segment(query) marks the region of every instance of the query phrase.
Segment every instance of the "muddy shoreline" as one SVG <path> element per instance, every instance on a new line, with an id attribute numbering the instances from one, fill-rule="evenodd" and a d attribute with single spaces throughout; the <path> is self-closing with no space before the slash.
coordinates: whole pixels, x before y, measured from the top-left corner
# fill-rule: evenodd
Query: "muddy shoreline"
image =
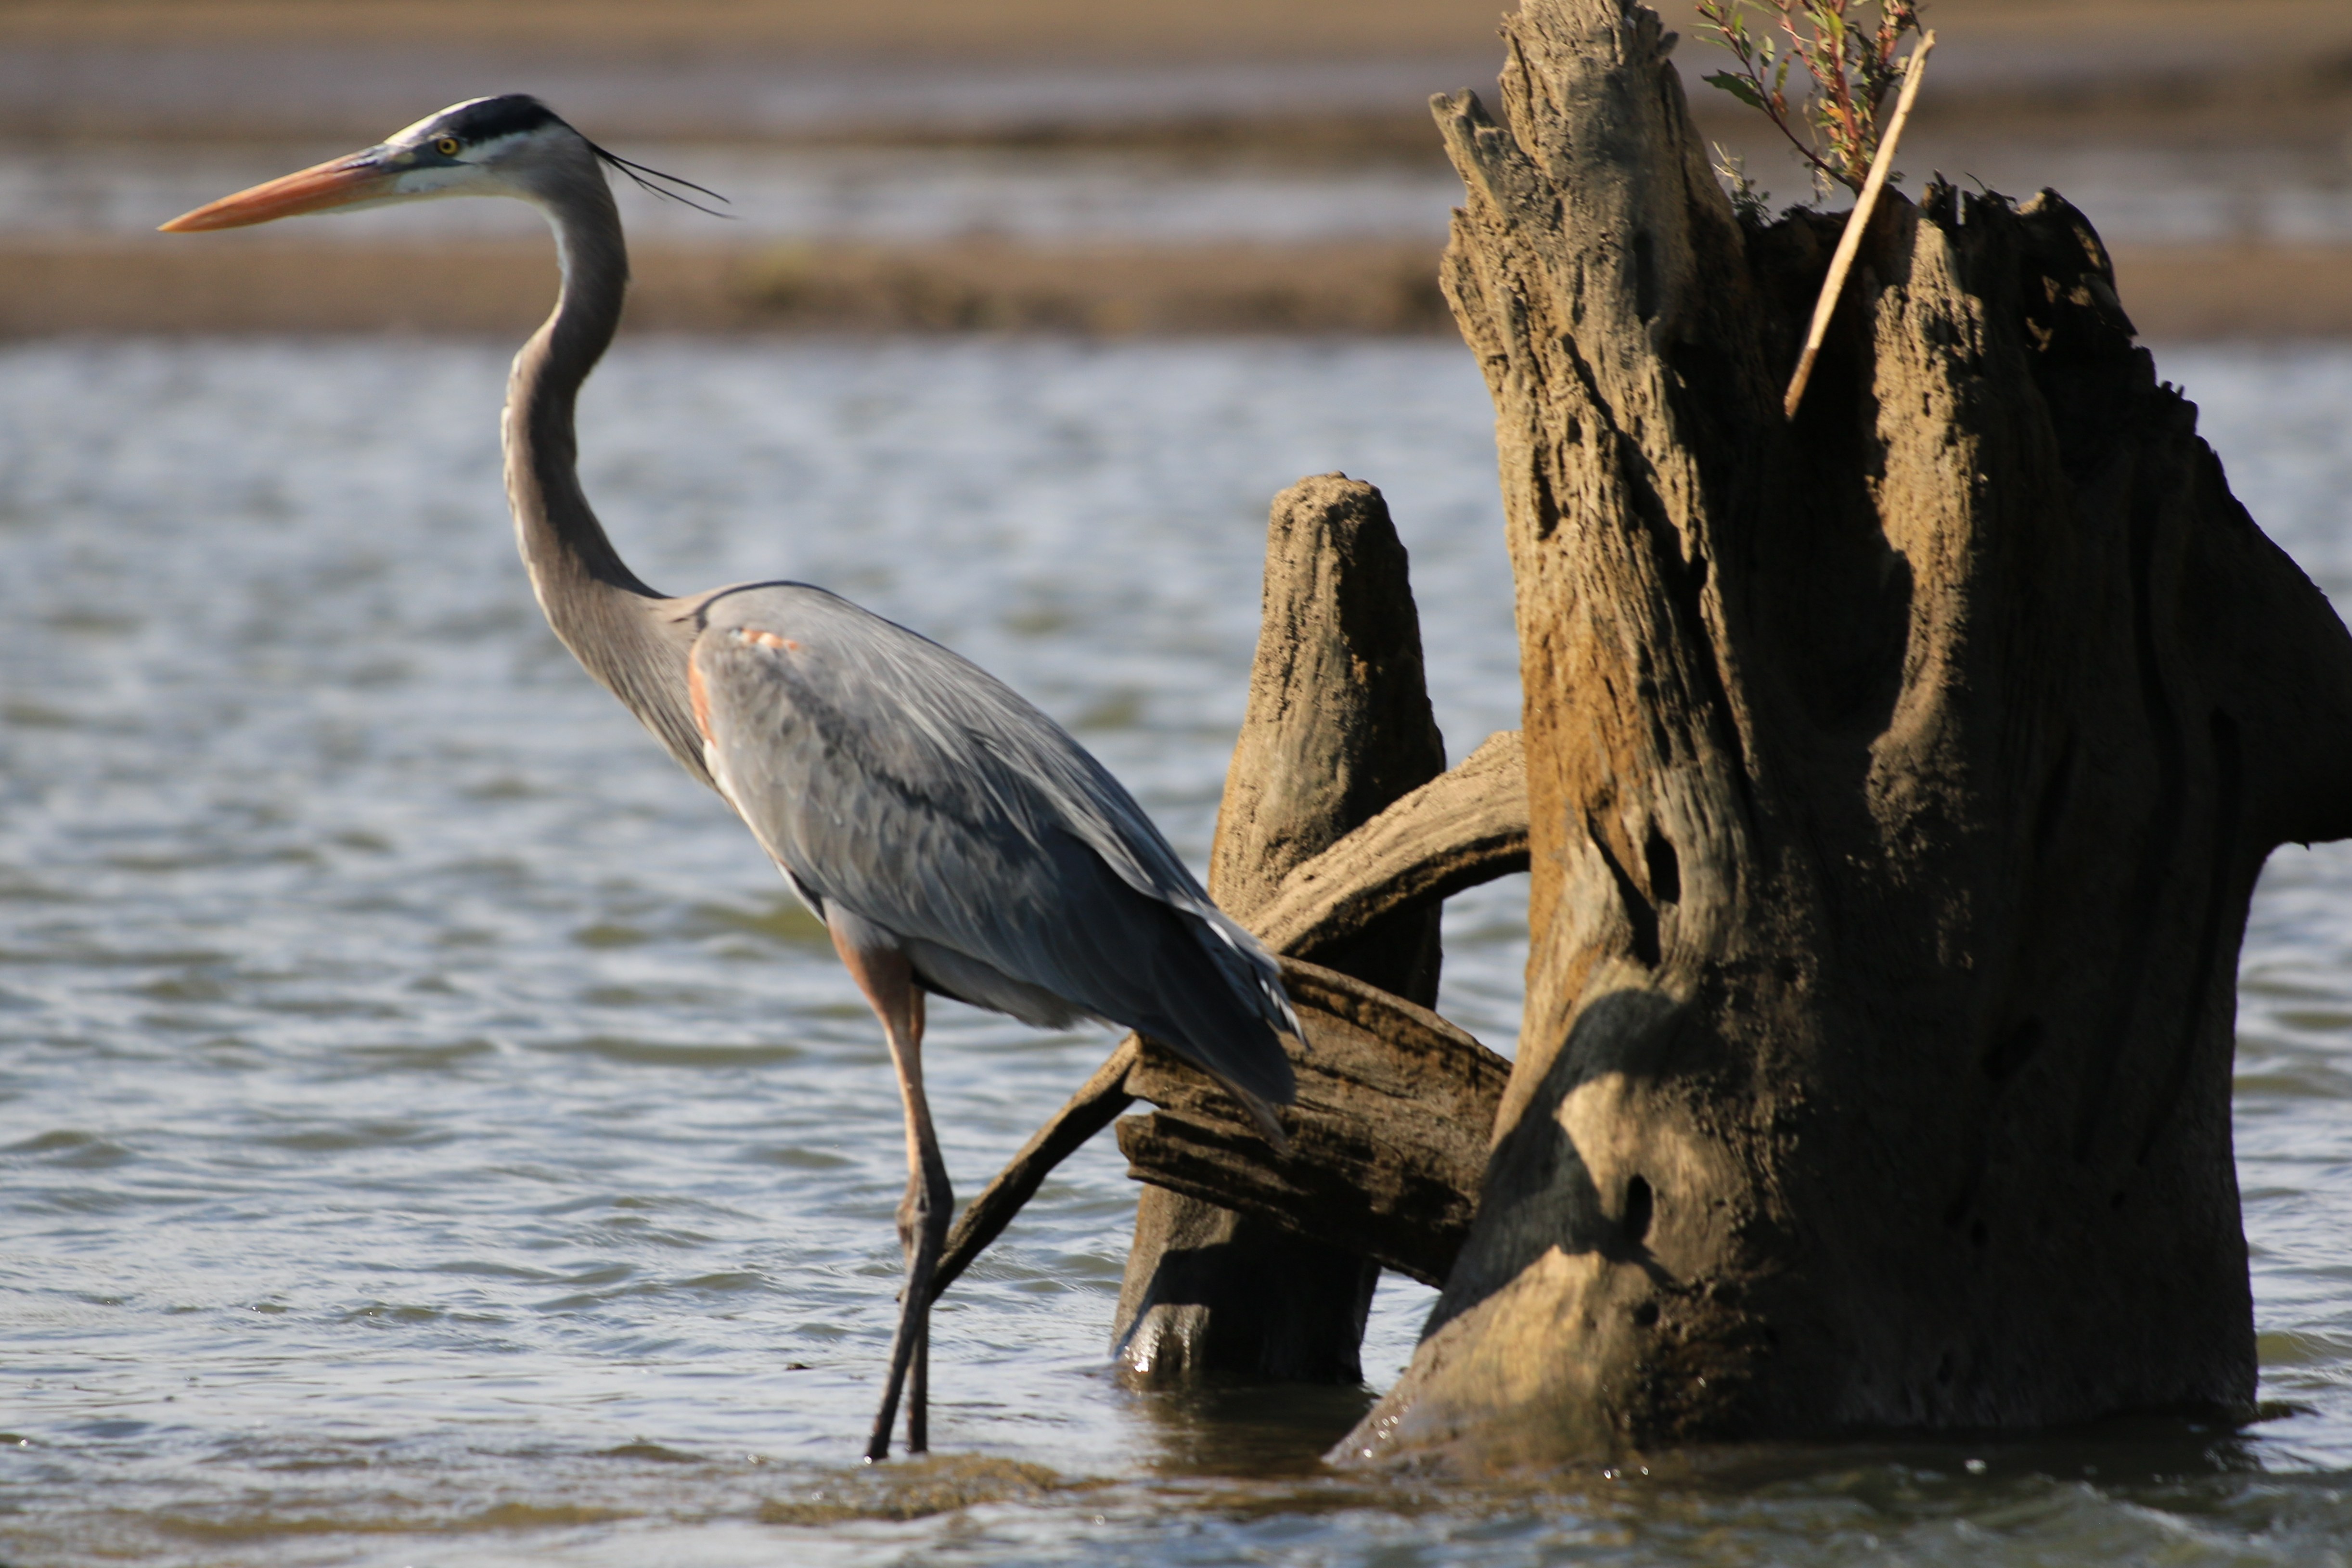
<path id="1" fill-rule="evenodd" d="M 0 7 L 0 132 L 30 154 L 103 142 L 184 158 L 193 148 L 269 142 L 289 167 L 374 138 L 425 109 L 485 90 L 535 89 L 610 143 L 659 162 L 665 142 L 765 148 L 999 149 L 1040 160 L 1108 153 L 1203 174 L 1390 168 L 1448 179 L 1423 101 L 1431 89 L 1494 80 L 1497 0 L 1212 0 L 1181 8 L 1071 0 L 1006 0 L 981 10 L 940 0 L 865 8 L 702 0 L 654 7 L 614 0 L 21 0 Z M 2352 197 L 2352 5 L 2325 0 L 1933 0 L 1940 48 L 1904 163 L 1966 184 L 1981 174 L 2021 194 L 2051 182 L 2080 198 L 2112 243 L 2126 307 L 2152 339 L 2352 337 L 2352 247 L 2338 213 Z M 1103 336 L 1234 332 L 1450 332 L 1433 282 L 1441 195 L 1423 232 L 1341 237 L 1088 235 L 1083 241 L 1038 240 L 988 213 L 985 236 L 911 242 L 849 233 L 640 245 L 634 331 L 1039 331 Z M 44 223 L 39 233 L 0 226 L 0 336 L 100 332 L 400 331 L 512 334 L 540 319 L 553 281 L 545 246 L 433 239 L 363 247 L 284 235 L 259 246 L 191 246 Z M 1805 181 L 1759 118 L 1696 81 L 1709 67 L 1683 0 L 1667 0 L 1668 24 L 1685 29 L 1681 67 L 1704 132 L 1741 155 L 1779 204 L 1806 198 Z M 2221 188 L 2253 198 L 2288 183 L 2302 194 L 2296 213 L 2182 224 L 2169 215 Z M 2143 154 L 2134 185 L 2095 178 L 2107 154 Z"/>
<path id="2" fill-rule="evenodd" d="M 1210 334 L 1447 334 L 1454 329 L 1435 287 L 1436 247 L 1424 241 L 1373 239 L 1298 244 L 1032 246 L 983 241 L 905 246 L 798 243 L 759 247 L 640 247 L 627 331 L 696 332 L 1041 332 L 1102 338 Z M 370 332 L 520 337 L 544 315 L 556 284 L 553 258 L 544 243 L 467 242 L 384 247 L 284 242 L 228 247 L 131 241 L 0 245 L 0 338 L 89 333 L 191 334 Z M 2233 244 L 2115 246 L 2120 295 L 2146 340 L 2352 338 L 2352 247 Z"/>

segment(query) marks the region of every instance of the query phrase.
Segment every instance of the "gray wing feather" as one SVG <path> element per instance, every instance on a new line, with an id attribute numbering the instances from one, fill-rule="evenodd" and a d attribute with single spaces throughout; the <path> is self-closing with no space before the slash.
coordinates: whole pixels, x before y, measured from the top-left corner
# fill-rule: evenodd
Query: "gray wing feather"
<path id="1" fill-rule="evenodd" d="M 1041 1024 L 1085 1014 L 1143 1030 L 1262 1100 L 1288 1100 L 1292 1073 L 1272 1031 L 1297 1028 L 1270 956 L 1212 902 L 1120 784 L 1054 722 L 987 673 L 938 645 L 821 590 L 796 584 L 728 589 L 706 602 L 694 657 L 709 713 L 711 766 L 737 808 L 796 886 L 825 906 L 835 902 L 896 934 L 932 988 Z"/>

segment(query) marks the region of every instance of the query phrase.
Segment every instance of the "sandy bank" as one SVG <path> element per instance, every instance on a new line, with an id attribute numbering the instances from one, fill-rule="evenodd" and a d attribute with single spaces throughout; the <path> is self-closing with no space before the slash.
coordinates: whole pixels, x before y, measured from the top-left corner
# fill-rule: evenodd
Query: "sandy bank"
<path id="1" fill-rule="evenodd" d="M 1204 333 L 1447 333 L 1452 325 L 1434 285 L 1435 247 L 1421 241 L 1343 240 L 1308 245 L 1099 246 L 1055 247 L 976 242 L 916 247 L 815 245 L 640 249 L 628 329 L 691 331 L 1048 331 L 1105 336 Z M 159 240 L 0 247 L 0 335 L 400 331 L 520 336 L 543 317 L 555 287 L 553 260 L 544 242 L 374 247 Z M 2116 247 L 2122 298 L 2147 339 L 2352 337 L 2352 247 L 2249 245 L 2166 247 Z"/>

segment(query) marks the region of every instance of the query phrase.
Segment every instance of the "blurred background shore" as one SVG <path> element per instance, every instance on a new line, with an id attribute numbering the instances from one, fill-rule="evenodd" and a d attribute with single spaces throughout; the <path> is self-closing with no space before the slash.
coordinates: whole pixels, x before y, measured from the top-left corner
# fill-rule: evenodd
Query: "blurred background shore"
<path id="1" fill-rule="evenodd" d="M 727 194 L 727 221 L 631 195 L 625 208 L 638 260 L 634 330 L 1433 333 L 1451 330 L 1433 277 L 1455 184 L 1423 107 L 1430 92 L 1472 85 L 1492 99 L 1496 0 L 1204 0 L 1181 6 L 1100 0 L 821 5 L 806 0 L 39 0 L 0 5 L 0 334 L 399 330 L 515 334 L 544 313 L 553 261 L 535 218 L 509 203 L 458 202 L 194 239 L 153 234 L 154 224 L 214 196 L 371 142 L 446 102 L 485 92 L 530 90 L 615 151 Z M 2114 250 L 2125 301 L 2146 335 L 2163 339 L 2352 337 L 2352 3 L 2315 0 L 1935 0 L 1924 13 L 1942 41 L 1901 164 L 1915 193 L 1931 174 L 2021 196 L 2052 185 L 2091 216 Z M 1685 3 L 1664 6 L 1701 126 L 1781 205 L 1812 198 L 1807 179 L 1762 119 L 1696 80 L 1719 62 L 1696 37 Z"/>

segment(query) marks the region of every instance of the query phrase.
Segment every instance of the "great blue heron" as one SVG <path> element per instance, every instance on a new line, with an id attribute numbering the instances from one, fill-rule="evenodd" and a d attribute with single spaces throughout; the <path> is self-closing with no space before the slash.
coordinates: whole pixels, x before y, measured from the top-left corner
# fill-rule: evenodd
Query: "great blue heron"
<path id="1" fill-rule="evenodd" d="M 652 174 L 597 147 L 532 97 L 510 94 L 453 105 L 370 148 L 226 197 L 163 225 L 171 233 L 242 226 L 307 213 L 458 195 L 516 196 L 539 207 L 552 224 L 562 272 L 556 308 L 514 360 L 503 420 L 506 480 L 522 557 L 548 623 L 583 666 L 647 726 L 688 771 L 725 796 L 831 934 L 836 951 L 882 1023 L 903 1100 L 910 1179 L 898 1215 L 907 1274 L 884 1392 L 866 1456 L 883 1458 L 909 1367 L 908 1451 L 927 1448 L 928 1291 L 950 1219 L 951 1193 L 924 1094 L 919 1057 L 927 992 L 1054 1028 L 1087 1016 L 1146 1032 L 1214 1076 L 1278 1139 L 1269 1103 L 1291 1100 L 1294 1078 L 1276 1033 L 1298 1028 L 1271 959 L 1253 938 L 1215 907 L 1120 784 L 1051 720 L 985 672 L 929 640 L 814 586 L 788 582 L 744 583 L 677 598 L 656 593 L 625 565 L 587 502 L 576 474 L 575 396 L 616 330 L 627 281 L 626 251 L 606 169 Z"/>

